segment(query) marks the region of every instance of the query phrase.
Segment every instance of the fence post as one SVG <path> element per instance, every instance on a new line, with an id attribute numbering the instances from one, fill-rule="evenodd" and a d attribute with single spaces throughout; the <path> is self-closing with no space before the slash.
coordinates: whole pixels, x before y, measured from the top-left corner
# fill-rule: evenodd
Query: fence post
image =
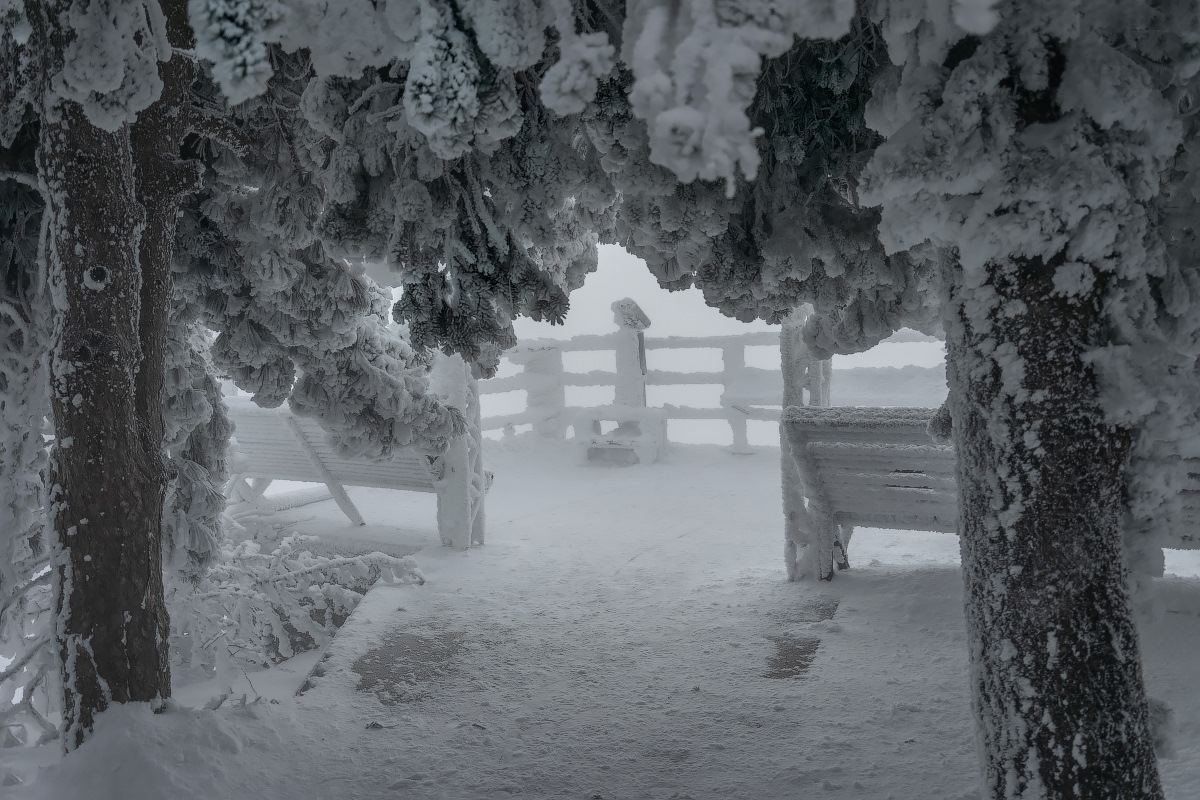
<path id="1" fill-rule="evenodd" d="M 512 363 L 523 366 L 526 377 L 527 409 L 541 413 L 541 418 L 533 423 L 533 430 L 543 437 L 560 439 L 564 438 L 568 422 L 565 415 L 566 401 L 562 352 L 555 346 L 546 346 L 519 350 L 507 356 Z"/>
<path id="2" fill-rule="evenodd" d="M 615 355 L 616 367 L 616 378 L 614 404 L 631 407 L 647 407 L 646 378 L 647 369 L 643 331 L 650 326 L 650 320 L 631 297 L 613 302 L 614 320 L 619 328 L 616 337 Z"/>
<path id="3" fill-rule="evenodd" d="M 736 383 L 737 377 L 745 368 L 745 347 L 739 343 L 725 344 L 722 348 L 722 357 L 724 380 L 725 389 Z M 748 454 L 753 452 L 748 443 L 748 428 L 747 417 L 736 408 L 731 407 L 726 418 L 732 432 L 733 440 L 728 452 L 735 454 Z"/>
<path id="4" fill-rule="evenodd" d="M 780 351 L 783 380 L 783 407 L 810 405 L 829 406 L 829 383 L 821 364 L 814 364 L 809 350 L 802 340 L 803 325 L 811 311 L 811 306 L 806 304 L 795 310 L 783 324 L 780 334 Z M 807 544 L 809 540 L 807 533 L 808 513 L 805 506 L 803 481 L 793 455 L 791 440 L 785 430 L 786 422 L 780 421 L 781 474 L 786 546 L 789 580 L 796 580 L 798 544 Z M 804 390 L 808 388 L 809 402 L 805 403 Z"/>
<path id="5" fill-rule="evenodd" d="M 780 350 L 784 389 L 783 406 L 801 406 L 830 407 L 830 385 L 832 373 L 832 360 L 816 360 L 801 338 L 804 323 L 811 312 L 811 306 L 805 305 L 799 308 L 784 322 L 780 335 Z M 805 400 L 805 390 L 809 394 Z"/>

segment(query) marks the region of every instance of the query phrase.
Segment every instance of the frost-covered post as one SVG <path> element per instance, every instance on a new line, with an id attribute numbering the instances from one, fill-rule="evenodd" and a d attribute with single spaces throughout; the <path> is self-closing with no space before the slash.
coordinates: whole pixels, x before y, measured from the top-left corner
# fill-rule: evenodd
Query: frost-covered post
<path id="1" fill-rule="evenodd" d="M 745 346 L 738 343 L 728 343 L 721 347 L 724 382 L 726 386 L 734 385 L 738 376 L 745 368 Z M 732 443 L 728 451 L 735 454 L 746 454 L 752 452 L 748 443 L 748 427 L 747 418 L 739 412 L 730 414 L 727 418 L 732 434 Z"/>
<path id="2" fill-rule="evenodd" d="M 566 401 L 562 352 L 556 347 L 538 347 L 518 351 L 508 355 L 510 362 L 524 367 L 528 409 L 538 414 L 538 419 L 533 422 L 533 430 L 543 437 L 560 439 L 564 437 L 567 426 L 565 413 Z"/>
<path id="3" fill-rule="evenodd" d="M 450 406 L 463 412 L 467 431 L 451 440 L 444 454 L 440 456 L 438 477 L 439 497 L 437 512 L 439 530 L 443 545 L 463 549 L 483 543 L 485 522 L 483 510 L 488 483 L 483 469 L 478 388 L 470 366 L 458 355 L 440 357 L 430 372 L 430 388 Z"/>
<path id="4" fill-rule="evenodd" d="M 835 552 L 835 565 L 840 569 L 849 568 L 845 549 L 852 532 L 847 526 L 839 532 L 837 524 L 819 508 L 806 508 L 803 480 L 792 453 L 791 438 L 780 425 L 781 471 L 786 549 L 785 559 L 791 581 L 799 578 L 798 546 L 814 547 L 815 543 L 808 541 L 806 531 L 815 531 L 817 538 L 834 541 L 834 545 L 827 549 L 813 547 L 815 552 Z M 830 359 L 817 359 L 803 340 L 804 325 L 813 310 L 807 303 L 796 309 L 784 322 L 780 334 L 780 353 L 783 378 L 783 407 L 804 406 L 829 407 Z M 818 577 L 832 577 L 832 565 Z"/>
<path id="5" fill-rule="evenodd" d="M 650 320 L 632 298 L 624 298 L 611 304 L 614 315 L 614 322 L 620 327 L 615 336 L 615 350 L 616 376 L 614 405 L 633 407 L 646 407 L 646 364 L 644 330 L 650 326 Z"/>

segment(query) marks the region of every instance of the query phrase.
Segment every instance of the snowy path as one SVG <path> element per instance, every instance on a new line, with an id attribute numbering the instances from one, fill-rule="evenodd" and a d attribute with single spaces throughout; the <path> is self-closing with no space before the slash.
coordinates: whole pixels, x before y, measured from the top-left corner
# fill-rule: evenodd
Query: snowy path
<path id="1" fill-rule="evenodd" d="M 583 467 L 573 449 L 529 440 L 492 447 L 489 466 L 498 475 L 489 502 L 489 545 L 464 554 L 435 547 L 431 496 L 354 490 L 374 537 L 403 519 L 402 549 L 424 548 L 416 556 L 429 580 L 423 587 L 376 587 L 342 630 L 312 687 L 299 699 L 278 691 L 279 701 L 205 715 L 138 716 L 127 737 L 110 735 L 85 759 L 32 788 L 39 797 L 104 797 L 107 779 L 115 797 L 292 798 L 757 798 L 975 798 L 976 771 L 954 536 L 864 532 L 850 546 L 855 569 L 826 586 L 785 582 L 780 543 L 778 450 L 737 458 L 712 447 L 674 447 L 667 463 L 624 469 Z M 1147 638 L 1151 690 L 1172 704 L 1180 718 L 1177 757 L 1162 763 L 1172 799 L 1200 797 L 1200 693 L 1195 689 L 1200 653 L 1200 615 L 1167 613 Z M 302 511 L 303 527 L 324 527 L 332 536 L 349 532 L 328 503 Z M 1200 582 L 1176 582 L 1182 607 L 1200 607 Z"/>
<path id="2" fill-rule="evenodd" d="M 961 639 L 954 575 L 947 569 L 924 574 L 916 608 L 922 626 L 891 637 L 873 626 L 877 597 L 838 602 L 855 585 L 820 587 L 785 583 L 780 552 L 777 453 L 737 458 L 711 448 L 677 449 L 671 463 L 623 470 L 580 467 L 571 451 L 549 450 L 532 475 L 502 456 L 492 500 L 489 546 L 466 556 L 433 549 L 418 556 L 430 579 L 424 587 L 376 589 L 341 634 L 323 676 L 298 704 L 330 715 L 353 707 L 356 725 L 347 734 L 371 761 L 385 765 L 369 791 L 362 775 L 344 774 L 360 796 L 399 791 L 407 797 L 795 797 L 815 789 L 833 797 L 914 797 L 900 788 L 921 786 L 925 797 L 960 797 L 972 790 L 975 772 L 962 656 L 927 655 Z M 525 507 L 511 507 L 503 498 L 509 480 L 521 480 Z M 887 653 L 886 662 L 860 663 L 859 640 Z M 842 639 L 837 656 L 820 641 Z M 539 493 L 546 499 L 542 509 L 530 503 Z"/>

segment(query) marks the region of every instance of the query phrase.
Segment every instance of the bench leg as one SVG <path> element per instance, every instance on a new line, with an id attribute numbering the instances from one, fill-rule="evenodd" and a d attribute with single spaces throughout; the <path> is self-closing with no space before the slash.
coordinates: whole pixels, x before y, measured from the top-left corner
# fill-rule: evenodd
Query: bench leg
<path id="1" fill-rule="evenodd" d="M 330 480 L 325 483 L 334 501 L 355 526 L 363 526 L 366 524 L 360 513 L 350 499 L 343 486 L 336 481 Z"/>
<path id="2" fill-rule="evenodd" d="M 343 486 L 336 480 L 326 464 L 321 459 L 316 450 L 308 440 L 298 422 L 293 418 L 289 416 L 287 421 L 301 447 L 322 478 L 332 497 L 339 507 L 355 526 L 364 526 L 365 522 L 358 510 L 351 501 Z"/>
<path id="3" fill-rule="evenodd" d="M 477 442 L 469 452 L 471 458 L 472 474 L 470 490 L 472 520 L 471 525 L 471 545 L 483 545 L 485 540 L 485 500 L 489 485 L 489 477 L 483 468 L 482 451 L 481 444 Z"/>
<path id="4" fill-rule="evenodd" d="M 810 505 L 808 509 L 792 508 L 788 510 L 785 543 L 785 559 L 789 580 L 794 582 L 805 577 L 814 577 L 824 581 L 833 580 L 836 553 L 841 550 L 841 562 L 848 566 L 845 556 L 845 544 L 839 536 L 839 525 L 822 509 Z"/>
<path id="5" fill-rule="evenodd" d="M 853 526 L 844 524 L 838 526 L 838 532 L 834 546 L 834 562 L 838 570 L 850 569 L 850 565 L 848 559 L 848 546 L 853 533 Z"/>
<path id="6" fill-rule="evenodd" d="M 228 491 L 229 500 L 235 503 L 240 502 L 255 504 L 261 499 L 273 480 L 264 478 L 253 478 L 248 481 L 243 475 L 237 474 L 230 479 Z"/>
<path id="7" fill-rule="evenodd" d="M 810 544 L 811 519 L 802 505 L 785 508 L 785 565 L 789 582 L 795 582 L 802 577 L 800 570 L 801 565 L 800 561 L 804 550 Z"/>
<path id="8" fill-rule="evenodd" d="M 478 501 L 478 507 L 475 511 L 471 529 L 472 535 L 471 537 L 473 545 L 480 546 L 484 544 L 485 540 L 485 513 L 482 495 Z"/>
<path id="9" fill-rule="evenodd" d="M 230 501 L 234 503 L 241 502 L 252 502 L 254 493 L 252 488 L 245 478 L 240 475 L 235 475 L 230 480 L 228 488 L 228 497 Z"/>
<path id="10" fill-rule="evenodd" d="M 474 531 L 471 510 L 472 471 L 465 437 L 459 437 L 451 442 L 442 460 L 443 466 L 442 476 L 437 482 L 437 518 L 439 534 L 443 545 L 463 549 L 470 547 Z"/>

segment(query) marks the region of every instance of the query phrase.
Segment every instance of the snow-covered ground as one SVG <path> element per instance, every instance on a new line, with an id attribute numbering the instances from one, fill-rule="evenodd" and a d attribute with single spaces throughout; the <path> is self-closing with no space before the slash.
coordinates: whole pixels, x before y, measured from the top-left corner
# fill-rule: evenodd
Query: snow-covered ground
<path id="1" fill-rule="evenodd" d="M 96 736 L 75 755 L 38 773 L 8 757 L 31 783 L 11 790 L 13 798 L 256 798 L 651 798 L 975 798 L 977 782 L 955 536 L 860 530 L 850 548 L 854 568 L 827 585 L 786 583 L 782 562 L 778 449 L 735 457 L 714 446 L 676 445 L 660 464 L 622 468 L 589 467 L 570 444 L 523 437 L 491 444 L 486 457 L 497 478 L 488 501 L 488 544 L 464 553 L 438 547 L 432 495 L 350 489 L 369 526 L 352 530 L 330 501 L 279 514 L 276 524 L 326 535 L 334 548 L 373 547 L 415 553 L 428 579 L 423 586 L 376 587 L 342 629 L 304 694 L 294 696 L 317 659 L 310 653 L 271 671 L 234 679 L 235 696 L 216 711 L 121 709 L 106 716 Z M 1174 756 L 1161 762 L 1170 799 L 1200 797 L 1200 553 L 1172 553 L 1160 590 L 1162 612 L 1142 629 L 1148 684 L 1175 711 Z M 227 685 L 180 686 L 177 702 L 197 709 Z"/>

